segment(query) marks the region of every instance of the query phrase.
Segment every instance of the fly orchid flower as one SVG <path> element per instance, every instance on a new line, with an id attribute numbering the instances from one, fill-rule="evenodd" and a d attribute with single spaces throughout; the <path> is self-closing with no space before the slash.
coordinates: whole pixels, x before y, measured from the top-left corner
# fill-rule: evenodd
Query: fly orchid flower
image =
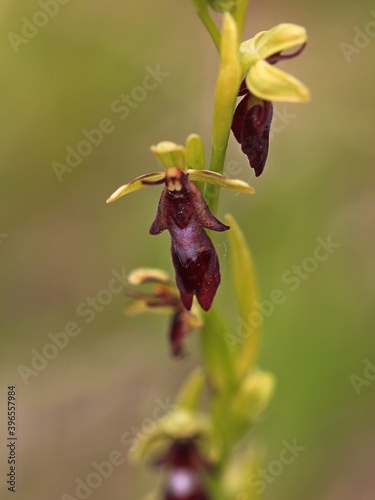
<path id="1" fill-rule="evenodd" d="M 207 500 L 212 497 L 207 494 L 205 482 L 209 474 L 216 470 L 219 454 L 219 450 L 214 441 L 214 434 L 211 420 L 198 409 L 204 388 L 205 381 L 203 373 L 199 371 L 192 374 L 182 388 L 174 402 L 171 411 L 154 423 L 153 429 L 141 430 L 137 437 L 137 446 L 130 450 L 129 458 L 132 463 L 146 461 L 154 466 L 165 468 L 167 474 L 162 499 L 167 500 Z"/>
<path id="2" fill-rule="evenodd" d="M 220 275 L 219 262 L 214 246 L 204 230 L 205 228 L 220 232 L 228 230 L 229 226 L 222 223 L 210 212 L 201 192 L 189 179 L 187 175 L 177 168 L 173 167 L 167 170 L 165 178 L 165 187 L 161 195 L 156 216 L 150 228 L 150 234 L 155 235 L 167 229 L 171 236 L 171 252 L 176 275 L 176 282 L 180 292 L 181 300 L 185 308 L 190 311 L 192 304 L 194 294 L 202 308 L 206 311 L 210 308 L 220 282 Z"/>
<path id="3" fill-rule="evenodd" d="M 253 38 L 240 44 L 240 59 L 247 74 L 241 84 L 238 95 L 244 97 L 238 105 L 233 116 L 232 131 L 242 150 L 247 156 L 251 167 L 255 170 L 255 175 L 259 176 L 263 170 L 268 156 L 269 138 L 273 109 L 273 102 L 304 102 L 309 100 L 309 91 L 299 80 L 281 70 L 274 67 L 277 62 L 295 57 L 303 51 L 307 41 L 307 36 L 304 28 L 293 24 L 281 24 L 268 31 L 260 32 Z M 289 50 L 298 47 L 295 52 L 283 55 L 284 50 Z"/>
<path id="4" fill-rule="evenodd" d="M 186 310 L 181 302 L 177 288 L 173 285 L 166 273 L 157 269 L 142 268 L 132 271 L 128 276 L 128 281 L 132 288 L 126 287 L 125 294 L 133 300 L 126 306 L 125 310 L 126 314 L 131 315 L 147 312 L 162 313 L 171 314 L 171 320 L 169 334 L 169 339 L 172 356 L 183 358 L 184 352 L 182 343 L 184 338 L 192 331 L 201 329 L 203 325 L 198 309 L 193 305 L 191 312 Z M 148 292 L 141 291 L 134 287 L 141 286 L 150 284 L 151 290 Z"/>
<path id="5" fill-rule="evenodd" d="M 171 237 L 171 253 L 182 304 L 187 310 L 191 309 L 194 295 L 202 308 L 206 311 L 210 308 L 220 282 L 220 275 L 219 262 L 214 246 L 204 229 L 208 229 L 221 232 L 228 230 L 229 226 L 222 223 L 212 214 L 200 190 L 192 181 L 205 182 L 242 192 L 251 193 L 255 190 L 242 180 L 231 180 L 218 173 L 205 170 L 188 169 L 181 166 L 168 166 L 165 172 L 160 172 L 143 175 L 116 190 L 106 202 L 112 202 L 124 195 L 148 186 L 165 184 L 160 199 L 155 219 L 150 228 L 150 234 L 156 235 L 167 229 Z"/>
<path id="6" fill-rule="evenodd" d="M 189 439 L 176 439 L 164 453 L 155 461 L 155 465 L 164 466 L 170 471 L 164 498 L 166 500 L 210 500 L 202 480 L 202 473 L 207 472 L 212 467 L 202 456 L 195 439 L 191 438 Z"/>

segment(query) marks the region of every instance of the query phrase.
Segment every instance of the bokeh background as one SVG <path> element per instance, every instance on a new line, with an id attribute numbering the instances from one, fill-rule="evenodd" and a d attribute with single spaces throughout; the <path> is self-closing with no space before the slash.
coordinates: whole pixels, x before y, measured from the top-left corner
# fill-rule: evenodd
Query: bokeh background
<path id="1" fill-rule="evenodd" d="M 197 334 L 187 342 L 190 356 L 180 364 L 169 358 L 165 317 L 126 318 L 123 314 L 124 296 L 116 293 L 89 323 L 87 297 L 103 296 L 114 271 L 129 271 L 138 266 L 157 266 L 172 272 L 167 233 L 154 238 L 148 235 L 160 192 L 158 188 L 144 190 L 109 206 L 104 201 L 116 187 L 138 175 L 159 168 L 148 147 L 164 139 L 182 143 L 191 131 L 203 135 L 208 155 L 215 78 L 219 59 L 190 2 L 73 0 L 57 6 L 58 12 L 33 34 L 24 24 L 42 9 L 35 0 L 1 1 L 1 48 L 0 135 L 1 139 L 0 230 L 1 287 L 0 388 L 0 497 L 9 498 L 5 488 L 6 432 L 5 402 L 7 385 L 16 384 L 18 401 L 18 435 L 17 498 L 45 500 L 76 499 L 77 478 L 83 480 L 116 449 L 125 458 L 137 428 L 146 425 L 157 407 L 168 408 L 183 378 L 200 361 Z M 309 105 L 278 105 L 269 161 L 262 177 L 255 180 L 232 137 L 227 167 L 256 187 L 255 196 L 222 193 L 219 216 L 230 211 L 240 221 L 253 250 L 264 299 L 277 287 L 288 297 L 265 322 L 260 365 L 276 374 L 278 385 L 274 400 L 254 433 L 266 449 L 265 465 L 278 458 L 287 440 L 305 448 L 298 458 L 268 484 L 263 499 L 373 500 L 375 496 L 375 370 L 365 368 L 375 364 L 374 306 L 374 248 L 375 202 L 374 139 L 375 13 L 372 2 L 269 0 L 252 3 L 245 32 L 247 38 L 282 21 L 306 25 L 310 44 L 303 55 L 282 65 L 310 86 L 313 98 Z M 129 467 L 125 460 L 88 498 L 139 499 L 153 487 L 158 476 L 145 468 Z M 112 129 L 81 163 L 59 179 L 52 166 L 56 161 L 65 164 L 66 150 L 84 139 L 83 130 L 93 131 L 103 119 L 111 119 Z M 318 239 L 329 237 L 340 246 L 292 292 L 282 279 L 283 274 L 313 255 Z M 45 366 L 21 380 L 20 365 L 30 368 L 33 355 L 73 321 L 81 332 Z M 119 111 L 119 99 L 141 85 L 149 67 L 159 66 L 165 76 L 128 113 Z M 224 281 L 217 298 L 227 317 L 237 317 L 231 291 L 226 237 L 218 240 Z M 19 42 L 24 28 L 30 37 Z"/>

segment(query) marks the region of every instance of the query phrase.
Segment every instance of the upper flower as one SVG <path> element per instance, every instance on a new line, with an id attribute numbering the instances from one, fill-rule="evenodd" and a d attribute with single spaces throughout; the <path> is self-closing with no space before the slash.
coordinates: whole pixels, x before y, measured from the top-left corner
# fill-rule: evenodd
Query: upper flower
<path id="1" fill-rule="evenodd" d="M 280 24 L 269 31 L 260 33 L 253 38 L 241 44 L 240 49 L 240 58 L 246 73 L 245 77 L 241 84 L 238 95 L 244 97 L 238 105 L 233 116 L 232 130 L 236 139 L 241 145 L 242 151 L 247 155 L 250 165 L 255 171 L 256 177 L 262 173 L 268 156 L 269 138 L 273 109 L 272 101 L 295 102 L 302 102 L 309 99 L 309 91 L 299 80 L 273 66 L 276 62 L 294 57 L 301 53 L 306 44 L 307 36 L 304 28 L 291 24 Z M 299 47 L 294 53 L 283 54 L 283 51 Z"/>
<path id="2" fill-rule="evenodd" d="M 248 158 L 250 165 L 255 171 L 255 175 L 259 176 L 263 171 L 268 155 L 270 130 L 273 113 L 273 107 L 272 102 L 263 100 L 256 97 L 249 92 L 245 86 L 244 92 L 241 87 L 239 95 L 245 95 L 238 105 L 233 116 L 232 129 L 234 136 L 241 146 L 241 150 Z"/>

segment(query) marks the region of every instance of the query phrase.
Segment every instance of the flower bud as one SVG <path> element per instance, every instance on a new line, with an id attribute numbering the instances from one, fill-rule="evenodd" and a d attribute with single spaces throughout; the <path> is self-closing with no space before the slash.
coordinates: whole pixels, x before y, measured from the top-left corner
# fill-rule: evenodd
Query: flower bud
<path id="1" fill-rule="evenodd" d="M 213 10 L 220 13 L 225 12 L 231 11 L 237 5 L 238 1 L 236 0 L 208 0 L 208 3 Z"/>

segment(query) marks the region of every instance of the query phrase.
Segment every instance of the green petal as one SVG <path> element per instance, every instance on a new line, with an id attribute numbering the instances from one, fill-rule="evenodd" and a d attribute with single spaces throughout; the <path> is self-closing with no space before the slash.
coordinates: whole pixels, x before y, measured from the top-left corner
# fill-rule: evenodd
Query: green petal
<path id="1" fill-rule="evenodd" d="M 188 168 L 196 170 L 201 170 L 205 168 L 205 156 L 203 144 L 202 140 L 198 134 L 192 134 L 188 136 L 186 143 L 186 161 Z"/>
<path id="2" fill-rule="evenodd" d="M 143 181 L 154 182 L 162 180 L 165 176 L 165 172 L 157 172 L 155 173 L 145 174 L 136 178 L 129 183 L 122 186 L 117 189 L 106 201 L 106 203 L 111 203 L 115 201 L 121 197 L 132 192 L 148 187 L 147 185 L 143 184 Z"/>
<path id="3" fill-rule="evenodd" d="M 151 150 L 156 156 L 166 169 L 170 167 L 176 167 L 183 171 L 186 171 L 186 151 L 184 147 L 175 143 L 168 141 L 163 141 L 154 146 L 151 146 Z"/>
<path id="4" fill-rule="evenodd" d="M 251 321 L 252 313 L 258 310 L 257 306 L 259 302 L 255 274 L 255 270 L 251 254 L 243 234 L 239 226 L 231 215 L 228 215 L 224 218 L 231 229 L 228 233 L 230 248 L 234 289 L 241 322 L 240 329 L 243 334 L 242 341 L 236 356 L 235 364 L 237 379 L 242 380 L 244 376 L 251 368 L 254 364 L 258 352 L 260 339 L 260 328 L 259 321 Z"/>
<path id="5" fill-rule="evenodd" d="M 310 96 L 309 91 L 305 85 L 297 79 L 263 60 L 260 60 L 251 67 L 246 77 L 246 84 L 251 93 L 260 98 L 269 101 L 292 102 L 305 102 L 309 100 Z"/>
<path id="6" fill-rule="evenodd" d="M 297 47 L 303 44 L 307 41 L 307 34 L 304 27 L 294 24 L 283 23 L 278 25 L 270 30 L 264 33 L 254 42 L 255 48 L 261 58 L 265 59 L 273 55 L 286 50 Z"/>
<path id="7" fill-rule="evenodd" d="M 186 157 L 187 167 L 196 170 L 201 170 L 205 168 L 205 155 L 204 148 L 202 140 L 198 134 L 192 134 L 188 136 L 186 143 Z M 204 189 L 204 184 L 200 183 L 197 183 L 197 186 L 203 193 Z"/>
<path id="8" fill-rule="evenodd" d="M 254 193 L 254 189 L 248 184 L 244 181 L 236 179 L 230 179 L 225 177 L 219 173 L 206 170 L 194 170 L 190 169 L 186 171 L 189 175 L 189 179 L 193 181 L 199 181 L 209 183 L 219 187 L 221 187 L 246 193 Z"/>

